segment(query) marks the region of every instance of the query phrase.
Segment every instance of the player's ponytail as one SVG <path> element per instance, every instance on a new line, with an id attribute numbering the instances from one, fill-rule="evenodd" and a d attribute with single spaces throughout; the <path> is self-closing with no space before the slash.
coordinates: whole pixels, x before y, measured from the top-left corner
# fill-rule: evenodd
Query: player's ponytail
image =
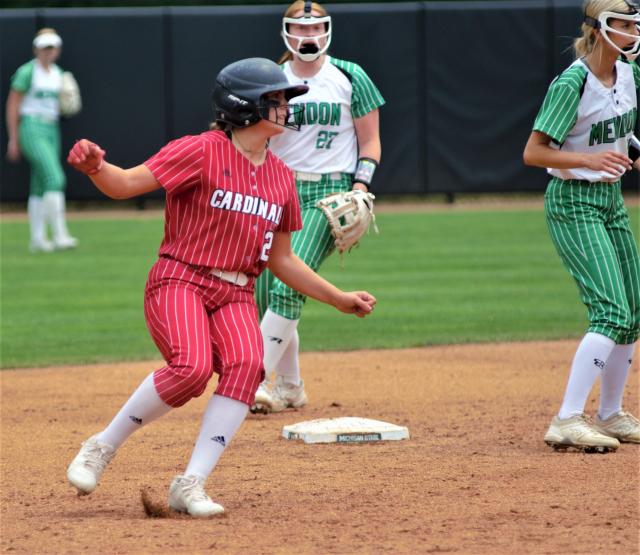
<path id="1" fill-rule="evenodd" d="M 576 59 L 585 57 L 593 51 L 597 40 L 596 30 L 594 28 L 584 23 L 581 26 L 582 36 L 574 40 L 573 46 Z"/>
<path id="2" fill-rule="evenodd" d="M 290 60 L 294 57 L 293 56 L 290 51 L 286 50 L 281 56 L 278 60 L 276 64 L 281 65 Z"/>
<path id="3" fill-rule="evenodd" d="M 597 20 L 600 15 L 603 11 L 609 11 L 625 13 L 630 9 L 625 0 L 585 0 L 583 7 L 583 15 L 591 18 Z M 581 26 L 582 36 L 575 40 L 573 46 L 576 58 L 581 58 L 590 54 L 594 50 L 599 38 L 599 31 L 592 26 L 583 22 Z"/>

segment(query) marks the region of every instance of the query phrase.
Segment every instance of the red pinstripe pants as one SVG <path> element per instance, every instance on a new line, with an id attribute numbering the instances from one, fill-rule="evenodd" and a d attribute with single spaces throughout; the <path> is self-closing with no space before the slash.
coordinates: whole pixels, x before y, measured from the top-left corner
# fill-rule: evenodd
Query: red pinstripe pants
<path id="1" fill-rule="evenodd" d="M 253 292 L 253 280 L 245 287 L 236 286 L 207 274 L 205 269 L 198 269 L 172 259 L 160 258 L 152 268 L 146 285 L 144 305 L 146 322 L 151 335 L 167 364 L 154 373 L 154 382 L 159 395 L 169 406 L 178 407 L 203 393 L 214 371 L 220 375 L 215 393 L 249 404 L 253 403 L 256 390 L 264 376 L 263 361 L 263 344 Z"/>

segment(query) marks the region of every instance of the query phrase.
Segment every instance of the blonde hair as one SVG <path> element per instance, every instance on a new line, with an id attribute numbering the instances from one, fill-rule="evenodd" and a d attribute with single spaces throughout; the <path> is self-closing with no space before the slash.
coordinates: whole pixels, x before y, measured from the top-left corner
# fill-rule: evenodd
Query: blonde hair
<path id="1" fill-rule="evenodd" d="M 297 12 L 304 9 L 305 4 L 305 0 L 296 0 L 288 7 L 283 16 L 288 18 L 292 17 Z M 311 10 L 319 13 L 321 17 L 329 15 L 325 8 L 316 2 L 312 2 Z M 284 63 L 294 58 L 292 54 L 289 50 L 286 50 L 281 56 L 277 62 L 279 65 Z"/>
<path id="2" fill-rule="evenodd" d="M 625 13 L 629 12 L 629 5 L 623 0 L 586 0 L 583 6 L 583 14 L 597 20 L 603 11 L 613 11 Z M 576 58 L 581 58 L 592 53 L 597 43 L 598 37 L 598 30 L 591 26 L 583 22 L 581 26 L 582 36 L 575 40 L 573 46 Z"/>
<path id="3" fill-rule="evenodd" d="M 58 34 L 56 30 L 53 28 L 45 27 L 37 31 L 34 37 L 35 38 L 41 35 L 46 34 Z"/>

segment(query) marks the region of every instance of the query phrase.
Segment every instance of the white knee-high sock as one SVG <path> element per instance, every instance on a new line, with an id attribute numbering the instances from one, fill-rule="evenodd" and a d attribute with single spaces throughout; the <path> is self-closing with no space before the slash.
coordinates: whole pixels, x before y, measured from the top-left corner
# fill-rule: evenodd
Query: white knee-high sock
<path id="1" fill-rule="evenodd" d="M 280 360 L 277 364 L 276 373 L 283 378 L 284 382 L 299 386 L 300 384 L 301 373 L 299 363 L 299 336 L 296 328 L 292 337 Z"/>
<path id="2" fill-rule="evenodd" d="M 153 373 L 150 373 L 144 380 L 105 429 L 98 436 L 99 441 L 110 445 L 117 449 L 132 434 L 143 426 L 169 412 L 173 408 L 165 403 L 159 396 L 156 390 L 153 379 Z"/>
<path id="3" fill-rule="evenodd" d="M 587 399 L 594 383 L 604 367 L 615 345 L 614 341 L 604 335 L 589 332 L 584 337 L 575 353 L 563 401 L 558 417 L 564 419 L 583 413 Z"/>
<path id="4" fill-rule="evenodd" d="M 622 410 L 622 400 L 624 388 L 632 361 L 635 348 L 635 343 L 626 345 L 616 345 L 613 350 L 607 361 L 601 377 L 600 402 L 598 413 L 601 419 L 605 419 Z"/>
<path id="5" fill-rule="evenodd" d="M 43 202 L 42 198 L 31 194 L 28 199 L 28 213 L 30 228 L 30 235 L 32 243 L 42 244 L 42 243 L 46 242 L 46 228 Z"/>
<path id="6" fill-rule="evenodd" d="M 213 395 L 206 408 L 202 421 L 200 432 L 189 463 L 184 475 L 195 475 L 206 480 L 215 467 L 224 450 L 228 446 L 245 419 L 249 408 L 247 404 L 230 398 L 218 395 Z"/>
<path id="7" fill-rule="evenodd" d="M 66 205 L 64 193 L 60 191 L 48 191 L 43 196 L 43 200 L 45 212 L 49 219 L 53 233 L 55 242 L 60 242 L 70 240 L 70 234 L 67 227 L 66 220 Z"/>
<path id="8" fill-rule="evenodd" d="M 299 320 L 290 320 L 276 314 L 269 309 L 267 309 L 262 319 L 260 326 L 263 338 L 264 346 L 264 364 L 267 377 L 275 370 L 295 331 Z"/>

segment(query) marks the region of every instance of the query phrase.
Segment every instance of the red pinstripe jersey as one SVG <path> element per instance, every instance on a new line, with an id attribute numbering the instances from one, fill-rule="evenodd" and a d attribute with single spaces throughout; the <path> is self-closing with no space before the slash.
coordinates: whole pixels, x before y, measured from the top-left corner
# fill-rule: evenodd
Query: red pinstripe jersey
<path id="1" fill-rule="evenodd" d="M 302 222 L 293 173 L 281 160 L 268 150 L 264 164 L 255 166 L 239 152 L 222 131 L 211 131 L 194 136 L 188 136 L 172 141 L 144 163 L 166 191 L 165 232 L 159 253 L 189 264 L 232 271 L 241 271 L 249 275 L 258 275 L 266 266 L 274 231 L 291 232 L 301 229 Z"/>

